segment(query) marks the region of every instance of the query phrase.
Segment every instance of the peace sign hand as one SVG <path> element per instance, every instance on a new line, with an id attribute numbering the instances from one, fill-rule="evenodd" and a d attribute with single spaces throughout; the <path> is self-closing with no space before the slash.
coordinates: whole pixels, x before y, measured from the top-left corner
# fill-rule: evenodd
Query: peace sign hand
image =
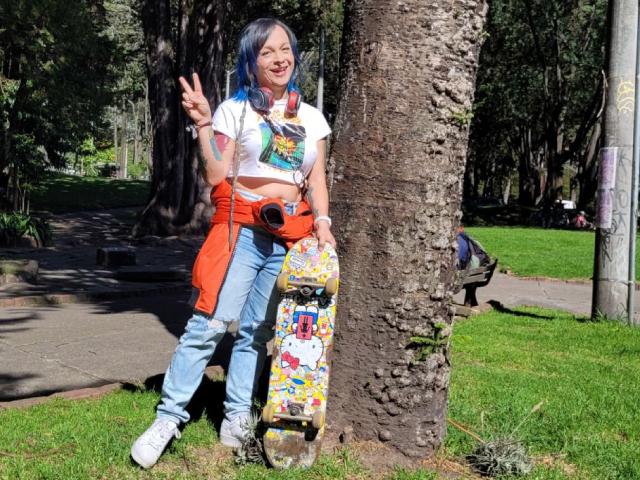
<path id="1" fill-rule="evenodd" d="M 198 126 L 204 125 L 211 121 L 211 110 L 208 102 L 203 93 L 201 84 L 197 73 L 193 73 L 193 89 L 184 77 L 179 77 L 179 81 L 182 88 L 182 105 L 185 111 L 195 124 Z"/>

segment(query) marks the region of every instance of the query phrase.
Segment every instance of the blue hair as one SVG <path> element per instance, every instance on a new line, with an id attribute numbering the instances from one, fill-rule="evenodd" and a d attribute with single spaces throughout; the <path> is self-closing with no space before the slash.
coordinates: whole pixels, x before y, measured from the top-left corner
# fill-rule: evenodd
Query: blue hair
<path id="1" fill-rule="evenodd" d="M 273 18 L 260 18 L 246 25 L 240 35 L 238 45 L 238 59 L 236 68 L 238 87 L 234 96 L 235 99 L 243 101 L 247 99 L 247 92 L 250 87 L 258 87 L 256 80 L 257 76 L 257 56 L 275 27 L 279 26 L 284 29 L 289 39 L 295 63 L 293 72 L 288 84 L 288 91 L 299 91 L 298 82 L 301 77 L 301 60 L 297 45 L 297 40 L 295 35 L 285 23 Z"/>

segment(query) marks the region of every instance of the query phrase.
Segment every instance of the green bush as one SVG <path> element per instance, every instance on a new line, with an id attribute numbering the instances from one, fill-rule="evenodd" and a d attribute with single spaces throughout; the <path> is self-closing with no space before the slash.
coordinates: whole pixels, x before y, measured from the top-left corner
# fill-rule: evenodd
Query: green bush
<path id="1" fill-rule="evenodd" d="M 114 147 L 98 149 L 92 137 L 88 137 L 83 143 L 79 152 L 79 159 L 82 163 L 83 172 L 85 176 L 96 177 L 100 175 L 100 168 L 105 165 L 110 164 L 114 164 Z"/>
<path id="2" fill-rule="evenodd" d="M 35 238 L 39 245 L 45 245 L 50 242 L 52 236 L 50 227 L 46 221 L 32 217 L 28 215 L 16 212 L 0 212 L 0 246 L 16 246 L 21 238 L 26 237 L 31 237 Z"/>
<path id="3" fill-rule="evenodd" d="M 127 169 L 127 173 L 129 178 L 137 180 L 142 179 L 146 179 L 148 175 L 148 171 L 149 171 L 147 163 L 145 161 L 141 161 L 137 163 L 129 163 Z"/>

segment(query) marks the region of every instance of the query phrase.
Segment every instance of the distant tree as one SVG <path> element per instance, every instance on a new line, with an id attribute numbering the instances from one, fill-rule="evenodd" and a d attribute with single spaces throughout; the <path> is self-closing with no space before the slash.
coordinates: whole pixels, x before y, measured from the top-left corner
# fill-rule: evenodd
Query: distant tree
<path id="1" fill-rule="evenodd" d="M 146 51 L 148 79 L 148 93 L 153 135 L 153 161 L 151 181 L 151 198 L 134 230 L 135 235 L 153 234 L 168 235 L 204 230 L 211 209 L 208 199 L 208 190 L 199 174 L 197 146 L 187 129 L 189 119 L 182 112 L 180 106 L 180 93 L 177 80 L 180 75 L 190 76 L 192 72 L 198 72 L 203 82 L 204 91 L 213 109 L 222 99 L 224 63 L 229 34 L 227 20 L 232 2 L 217 0 L 200 1 L 194 0 L 181 0 L 175 3 L 169 0 L 143 0 L 140 5 Z"/>
<path id="2" fill-rule="evenodd" d="M 211 0 L 203 1 L 183 0 L 176 2 L 143 0 L 140 5 L 147 57 L 149 103 L 153 129 L 153 143 L 152 196 L 135 230 L 135 235 L 154 234 L 167 235 L 207 229 L 211 209 L 208 197 L 209 190 L 200 177 L 198 169 L 198 154 L 195 143 L 186 130 L 188 118 L 181 111 L 177 76 L 199 72 L 206 95 L 213 109 L 219 104 L 223 96 L 225 68 L 233 68 L 235 37 L 247 22 L 261 16 L 276 16 L 288 23 L 299 36 L 302 49 L 313 48 L 317 45 L 320 21 L 326 22 L 330 31 L 329 35 L 333 58 L 329 72 L 336 69 L 342 6 L 339 0 L 327 0 L 325 10 L 318 1 L 279 0 L 272 2 L 253 0 L 246 2 Z M 337 90 L 337 75 L 333 75 L 328 87 L 330 100 Z"/>
<path id="3" fill-rule="evenodd" d="M 494 181 L 506 185 L 514 175 L 519 179 L 519 200 L 522 205 L 535 206 L 544 201 L 553 202 L 563 194 L 564 168 L 571 162 L 578 172 L 574 181 L 581 184 L 580 192 L 586 194 L 591 191 L 588 183 L 593 176 L 597 144 L 600 134 L 599 117 L 602 101 L 602 71 L 604 64 L 604 38 L 607 2 L 603 0 L 496 0 L 491 3 L 486 30 L 487 39 L 482 50 L 477 92 L 471 131 L 471 152 L 466 177 L 466 195 L 478 193 L 479 185 L 484 184 L 485 193 L 498 194 Z"/>
<path id="4" fill-rule="evenodd" d="M 105 0 L 106 18 L 108 22 L 107 34 L 118 46 L 121 53 L 120 63 L 111 66 L 118 80 L 114 102 L 107 119 L 112 131 L 108 143 L 114 145 L 114 158 L 110 159 L 120 165 L 119 175 L 122 178 L 126 178 L 129 158 L 133 164 L 142 164 L 146 168 L 151 162 L 151 134 L 150 115 L 147 94 L 146 60 L 143 28 L 139 12 L 139 0 Z M 129 148 L 132 143 L 133 149 Z"/>
<path id="5" fill-rule="evenodd" d="M 399 3 L 386 0 L 352 0 L 346 2 L 340 106 L 336 121 L 331 161 L 336 165 L 331 206 L 341 258 L 341 296 L 332 370 L 329 421 L 336 433 L 350 426 L 358 438 L 383 442 L 406 457 L 432 456 L 446 432 L 447 397 L 450 371 L 449 354 L 453 312 L 450 305 L 453 278 L 455 231 L 459 223 L 462 183 L 469 128 L 466 114 L 471 110 L 486 4 L 481 0 L 442 2 L 438 0 L 407 0 Z"/>
<path id="6" fill-rule="evenodd" d="M 114 79 L 110 66 L 118 62 L 116 45 L 105 34 L 105 13 L 101 2 L 86 0 L 74 2 L 62 2 L 54 0 L 0 0 L 0 59 L 2 67 L 0 78 L 0 104 L 2 108 L 0 119 L 3 125 L 3 134 L 0 140 L 0 177 L 4 176 L 5 192 L 10 192 L 13 208 L 18 208 L 27 184 L 36 180 L 48 165 L 61 166 L 65 161 L 65 154 L 78 148 L 89 134 L 97 134 L 103 127 L 103 110 L 112 102 Z"/>

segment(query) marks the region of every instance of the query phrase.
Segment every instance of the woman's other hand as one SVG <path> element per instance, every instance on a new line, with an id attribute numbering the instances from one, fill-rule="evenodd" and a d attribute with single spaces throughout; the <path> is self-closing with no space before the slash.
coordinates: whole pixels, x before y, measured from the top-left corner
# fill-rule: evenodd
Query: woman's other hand
<path id="1" fill-rule="evenodd" d="M 327 222 L 322 221 L 318 223 L 318 224 L 314 234 L 318 241 L 319 249 L 322 251 L 326 243 L 329 243 L 335 250 L 336 246 L 336 241 L 333 235 Z"/>
<path id="2" fill-rule="evenodd" d="M 179 77 L 179 81 L 182 88 L 182 105 L 186 113 L 197 126 L 202 126 L 211 122 L 212 116 L 209 104 L 203 93 L 202 87 L 197 73 L 193 73 L 193 89 L 184 77 Z"/>

